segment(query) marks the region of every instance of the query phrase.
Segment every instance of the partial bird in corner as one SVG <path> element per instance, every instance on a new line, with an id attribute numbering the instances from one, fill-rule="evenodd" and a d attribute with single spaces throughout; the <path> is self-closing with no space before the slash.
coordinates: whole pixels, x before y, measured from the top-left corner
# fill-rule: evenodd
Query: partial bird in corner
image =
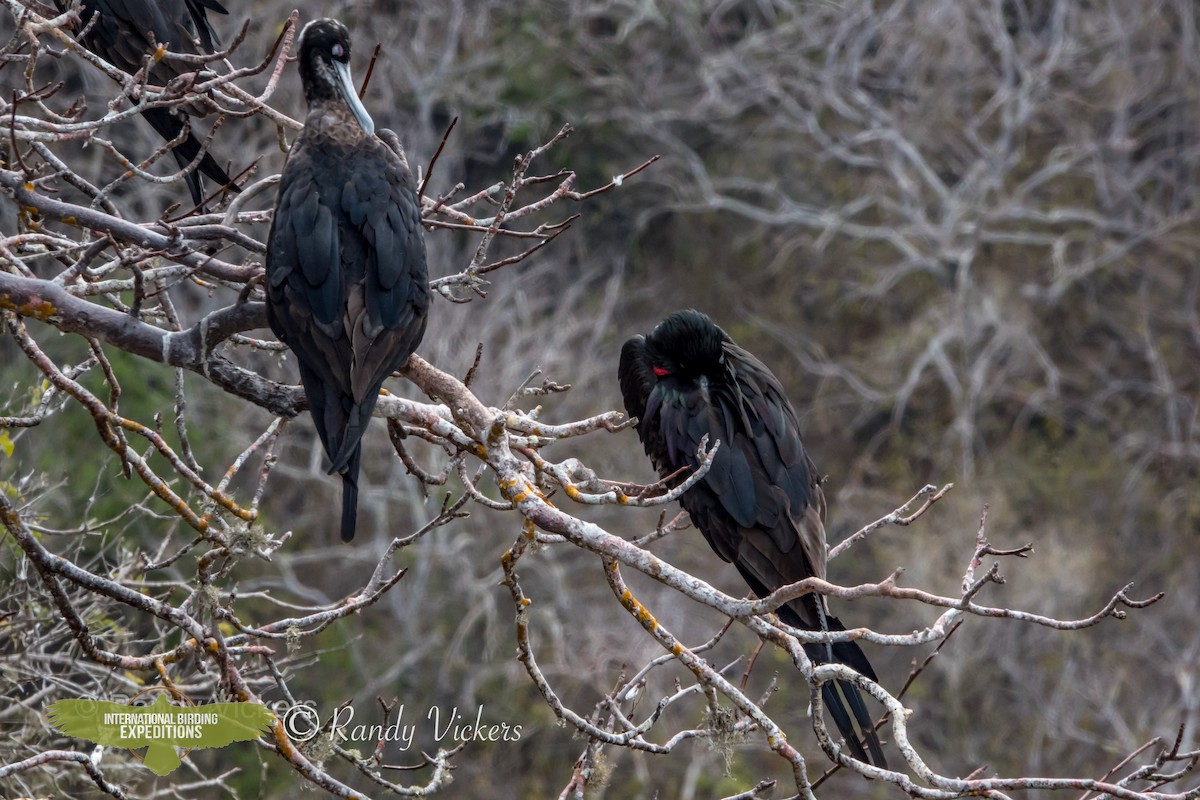
<path id="1" fill-rule="evenodd" d="M 720 446 L 707 473 L 680 497 L 681 504 L 718 556 L 734 565 L 757 597 L 764 597 L 780 587 L 810 577 L 826 577 L 825 501 L 818 473 L 801 440 L 797 416 L 777 378 L 759 359 L 740 347 L 704 313 L 689 309 L 670 314 L 646 336 L 636 335 L 624 343 L 620 356 L 619 381 L 627 414 L 638 419 L 636 430 L 658 473 L 665 478 L 685 468 L 688 474 L 700 467 L 697 452 L 705 435 L 709 449 L 719 440 Z M 867 708 L 857 688 L 844 681 L 823 684 L 822 696 L 853 757 L 883 767 L 886 763 Z M 825 598 L 811 593 L 777 609 L 782 622 L 808 631 L 841 631 L 846 629 L 829 611 Z M 805 644 L 805 653 L 816 663 L 840 663 L 875 681 L 876 675 L 862 650 L 853 642 Z M 858 737 L 863 732 L 870 758 Z"/>
<path id="2" fill-rule="evenodd" d="M 221 46 L 207 15 L 208 10 L 224 15 L 229 12 L 216 0 L 82 0 L 81 19 L 83 33 L 80 43 L 120 70 L 132 75 L 142 68 L 145 57 L 162 45 L 172 52 L 193 55 L 215 52 Z M 185 123 L 179 110 L 159 107 L 145 109 L 141 114 L 164 140 L 172 141 L 182 133 Z M 198 65 L 164 58 L 152 63 L 148 77 L 150 84 L 163 86 L 181 75 L 197 71 Z M 205 152 L 196 169 L 218 184 L 235 192 L 240 191 L 210 152 Z M 188 166 L 201 152 L 201 142 L 193 131 L 171 151 L 181 168 Z M 195 206 L 202 207 L 205 193 L 200 176 L 195 169 L 184 177 Z M 211 103 L 200 97 L 183 108 L 188 115 L 203 116 L 215 109 Z M 73 0 L 55 0 L 60 12 L 71 8 Z"/>
<path id="3" fill-rule="evenodd" d="M 373 121 L 358 97 L 349 70 L 351 46 L 348 30 L 335 19 L 319 19 L 306 24 L 299 41 L 299 69 L 308 110 L 304 129 L 291 148 L 282 173 L 266 254 L 267 313 L 271 329 L 295 354 L 317 433 L 332 463 L 329 473 L 340 473 L 344 485 L 340 535 L 347 543 L 355 535 L 361 443 L 384 380 L 405 365 L 424 335 L 430 298 L 424 236 L 414 180 L 397 135 L 385 129 L 377 137 Z"/>

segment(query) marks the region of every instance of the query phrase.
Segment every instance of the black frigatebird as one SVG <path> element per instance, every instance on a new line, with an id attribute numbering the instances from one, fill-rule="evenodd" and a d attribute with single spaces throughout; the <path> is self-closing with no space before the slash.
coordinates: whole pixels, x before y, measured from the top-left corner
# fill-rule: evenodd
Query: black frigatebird
<path id="1" fill-rule="evenodd" d="M 308 110 L 304 129 L 291 148 L 281 178 L 266 256 L 267 309 L 270 328 L 295 354 L 316 430 L 332 465 L 329 473 L 340 472 L 343 482 L 341 537 L 349 542 L 355 534 L 361 442 L 384 379 L 405 364 L 424 335 L 430 296 L 420 206 L 405 153 L 391 130 L 375 134 L 374 124 L 355 91 L 349 69 L 351 46 L 348 30 L 334 19 L 318 19 L 305 26 L 299 42 L 299 68 Z"/>

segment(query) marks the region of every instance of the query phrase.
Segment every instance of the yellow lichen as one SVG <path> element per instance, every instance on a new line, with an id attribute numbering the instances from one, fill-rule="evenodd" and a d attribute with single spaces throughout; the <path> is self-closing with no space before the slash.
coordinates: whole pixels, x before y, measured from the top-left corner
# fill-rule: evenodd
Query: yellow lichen
<path id="1" fill-rule="evenodd" d="M 23 316 L 30 317 L 44 321 L 59 314 L 57 308 L 50 302 L 46 300 L 32 300 L 17 307 L 17 313 Z"/>

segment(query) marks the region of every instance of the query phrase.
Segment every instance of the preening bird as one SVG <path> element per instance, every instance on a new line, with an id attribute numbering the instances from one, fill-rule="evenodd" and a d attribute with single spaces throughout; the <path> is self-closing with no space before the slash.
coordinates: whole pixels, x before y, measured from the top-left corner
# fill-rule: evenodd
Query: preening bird
<path id="1" fill-rule="evenodd" d="M 299 68 L 308 110 L 304 129 L 291 148 L 283 171 L 267 245 L 266 282 L 268 320 L 273 331 L 295 354 L 317 433 L 332 463 L 329 473 L 340 472 L 343 482 L 342 539 L 350 542 L 355 532 L 361 443 L 384 380 L 407 362 L 424 335 L 430 296 L 420 206 L 407 160 L 394 132 L 384 130 L 376 137 L 373 121 L 359 99 L 349 71 L 351 44 L 347 28 L 333 19 L 310 21 L 300 36 Z"/>
<path id="2" fill-rule="evenodd" d="M 80 41 L 86 47 L 114 66 L 131 75 L 141 69 L 146 55 L 163 45 L 173 52 L 191 55 L 215 52 L 219 47 L 219 41 L 207 17 L 208 10 L 224 15 L 229 12 L 216 0 L 82 0 L 81 19 L 84 33 Z M 159 107 L 146 109 L 141 114 L 165 141 L 174 140 L 184 129 L 184 121 L 177 110 Z M 180 75 L 197 71 L 198 65 L 164 58 L 152 63 L 148 77 L 151 84 L 163 86 Z M 196 168 L 218 184 L 237 190 L 230 177 L 210 153 L 206 152 Z M 201 151 L 201 143 L 193 131 L 171 151 L 180 167 L 187 167 Z M 200 206 L 204 198 L 203 186 L 196 170 L 187 174 L 185 179 L 195 206 Z M 184 107 L 188 114 L 202 117 L 214 108 L 200 99 Z M 70 8 L 72 0 L 55 0 L 60 12 Z"/>
<path id="3" fill-rule="evenodd" d="M 618 377 L 627 414 L 638 419 L 636 430 L 656 469 L 663 478 L 685 468 L 691 473 L 699 466 L 698 449 L 704 436 L 710 448 L 719 439 L 720 446 L 707 473 L 681 496 L 680 502 L 717 555 L 735 566 L 756 596 L 764 597 L 782 586 L 813 576 L 826 577 L 825 501 L 819 475 L 801 440 L 796 414 L 777 378 L 760 360 L 739 346 L 704 313 L 689 309 L 672 313 L 646 336 L 636 335 L 623 344 Z M 867 709 L 857 688 L 846 682 L 824 683 L 823 698 L 854 757 L 884 767 L 885 761 Z M 786 624 L 809 631 L 842 631 L 845 626 L 829 612 L 824 598 L 810 593 L 779 608 L 777 614 Z M 842 663 L 874 681 L 877 677 L 863 652 L 855 642 L 805 645 L 805 651 L 815 663 Z M 868 759 L 853 722 L 862 730 L 871 755 Z"/>

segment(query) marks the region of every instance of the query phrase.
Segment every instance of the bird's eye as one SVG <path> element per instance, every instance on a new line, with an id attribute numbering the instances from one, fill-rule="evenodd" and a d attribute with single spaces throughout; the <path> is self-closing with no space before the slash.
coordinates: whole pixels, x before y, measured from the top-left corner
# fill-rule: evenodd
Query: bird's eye
<path id="1" fill-rule="evenodd" d="M 663 367 L 657 366 L 653 366 L 652 368 L 655 375 L 660 377 L 666 376 L 670 374 L 670 370 Z"/>
<path id="2" fill-rule="evenodd" d="M 339 43 L 335 43 L 332 47 L 331 51 L 333 58 L 340 59 L 344 57 L 345 53 L 343 46 Z"/>

